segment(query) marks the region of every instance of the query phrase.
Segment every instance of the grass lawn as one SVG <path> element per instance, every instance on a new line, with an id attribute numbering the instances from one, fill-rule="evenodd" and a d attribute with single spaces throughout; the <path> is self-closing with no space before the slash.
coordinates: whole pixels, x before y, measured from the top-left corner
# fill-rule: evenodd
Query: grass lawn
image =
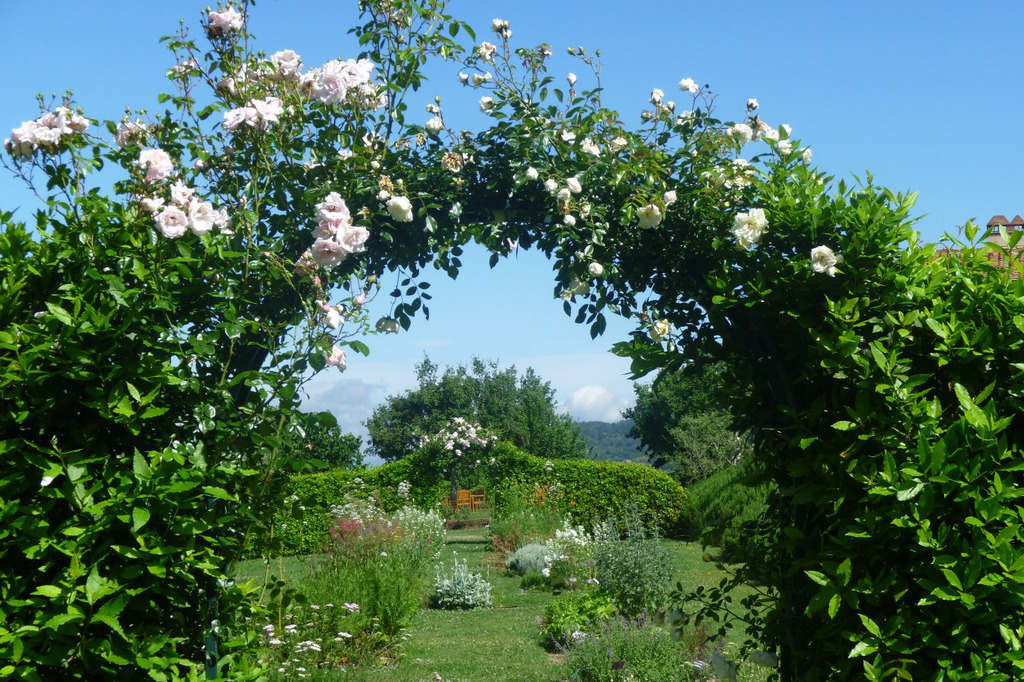
<path id="1" fill-rule="evenodd" d="M 408 626 L 408 640 L 402 645 L 400 659 L 392 665 L 351 671 L 347 674 L 324 672 L 315 679 L 378 680 L 385 682 L 414 682 L 436 680 L 435 673 L 447 682 L 516 681 L 556 682 L 567 679 L 564 656 L 549 653 L 539 645 L 539 620 L 553 595 L 545 590 L 521 590 L 519 578 L 507 576 L 497 556 L 488 551 L 487 528 L 450 530 L 443 560 L 450 564 L 453 552 L 467 560 L 471 569 L 488 575 L 493 587 L 493 608 L 467 611 L 442 611 L 423 607 Z M 686 588 L 717 585 L 724 575 L 711 563 L 703 560 L 700 545 L 665 539 L 666 546 L 671 549 L 676 564 L 676 577 Z M 299 587 L 305 574 L 306 557 L 290 557 L 283 560 L 286 581 Z M 266 566 L 260 562 L 243 562 L 237 569 L 237 577 L 262 579 Z M 280 568 L 275 561 L 271 572 L 276 576 Z"/>

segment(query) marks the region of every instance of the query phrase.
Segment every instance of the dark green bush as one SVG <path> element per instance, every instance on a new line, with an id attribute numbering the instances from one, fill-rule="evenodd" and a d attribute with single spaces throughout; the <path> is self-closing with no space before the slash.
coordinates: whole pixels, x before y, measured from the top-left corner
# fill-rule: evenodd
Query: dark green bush
<path id="1" fill-rule="evenodd" d="M 688 487 L 680 529 L 682 536 L 691 540 L 701 539 L 707 544 L 722 548 L 724 561 L 747 562 L 753 557 L 764 556 L 768 539 L 768 500 L 771 484 L 751 480 L 751 467 L 745 463 L 718 472 Z"/>

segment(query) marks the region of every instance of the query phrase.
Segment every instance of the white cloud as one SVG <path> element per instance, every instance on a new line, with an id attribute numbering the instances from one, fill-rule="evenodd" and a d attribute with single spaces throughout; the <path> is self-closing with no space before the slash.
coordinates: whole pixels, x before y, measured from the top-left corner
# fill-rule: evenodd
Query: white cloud
<path id="1" fill-rule="evenodd" d="M 621 411 L 627 407 L 626 402 L 603 385 L 590 384 L 573 391 L 565 406 L 570 415 L 579 420 L 588 421 L 600 421 L 613 422 L 621 419 Z"/>

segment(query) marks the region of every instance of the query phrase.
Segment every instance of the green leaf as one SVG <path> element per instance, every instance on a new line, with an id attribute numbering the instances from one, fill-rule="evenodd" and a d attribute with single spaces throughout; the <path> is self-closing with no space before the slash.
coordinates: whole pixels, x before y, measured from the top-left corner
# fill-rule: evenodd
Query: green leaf
<path id="1" fill-rule="evenodd" d="M 877 650 L 877 648 L 865 642 L 858 642 L 851 650 L 847 658 L 852 658 L 861 657 L 869 655 Z"/>
<path id="2" fill-rule="evenodd" d="M 880 628 L 871 618 L 864 614 L 858 614 L 862 623 L 869 632 L 876 637 L 881 638 L 882 634 Z"/>
<path id="3" fill-rule="evenodd" d="M 141 507 L 137 507 L 132 510 L 133 526 L 133 532 L 136 532 L 150 520 L 150 511 Z"/>
<path id="4" fill-rule="evenodd" d="M 828 614 L 830 618 L 834 619 L 841 605 L 841 598 L 840 594 L 836 593 L 832 597 L 829 602 L 828 609 Z"/>
<path id="5" fill-rule="evenodd" d="M 141 419 L 147 419 L 155 417 L 162 415 L 167 412 L 169 408 L 165 407 L 150 407 L 144 412 L 140 416 Z"/>
<path id="6" fill-rule="evenodd" d="M 129 393 L 132 397 L 137 403 L 141 403 L 141 396 L 139 392 L 135 386 L 131 382 L 126 382 L 126 386 Z"/>
<path id="7" fill-rule="evenodd" d="M 136 451 L 133 458 L 133 471 L 138 479 L 149 480 L 152 476 L 152 471 L 147 459 L 141 452 Z"/>
<path id="8" fill-rule="evenodd" d="M 62 592 L 60 588 L 54 585 L 42 585 L 44 586 L 37 587 L 33 594 L 37 594 L 44 597 L 55 598 L 60 596 Z"/>
<path id="9" fill-rule="evenodd" d="M 841 431 L 847 431 L 856 428 L 856 424 L 854 422 L 843 420 L 833 422 L 832 427 L 833 429 Z"/>
<path id="10" fill-rule="evenodd" d="M 46 305 L 52 315 L 64 324 L 73 326 L 74 323 L 69 313 L 63 308 L 51 302 L 46 302 Z"/>
<path id="11" fill-rule="evenodd" d="M 236 497 L 232 495 L 222 488 L 213 486 L 204 486 L 202 489 L 205 494 L 224 500 L 231 501 L 235 501 Z"/>
<path id="12" fill-rule="evenodd" d="M 830 584 L 829 579 L 825 575 L 820 572 L 816 571 L 809 570 L 805 571 L 806 575 L 813 581 L 818 584 L 822 586 L 826 586 Z"/>

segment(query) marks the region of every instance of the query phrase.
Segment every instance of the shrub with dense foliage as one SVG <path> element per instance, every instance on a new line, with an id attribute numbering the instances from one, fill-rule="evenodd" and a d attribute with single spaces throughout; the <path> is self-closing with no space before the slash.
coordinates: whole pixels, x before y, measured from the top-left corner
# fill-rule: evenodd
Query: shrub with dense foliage
<path id="1" fill-rule="evenodd" d="M 769 553 L 771 544 L 777 541 L 778 530 L 769 514 L 768 498 L 773 485 L 756 475 L 749 459 L 737 465 L 724 469 L 688 487 L 681 523 L 681 536 L 691 540 L 700 540 L 707 544 L 721 548 L 724 561 L 744 563 L 757 560 Z"/>
<path id="2" fill-rule="evenodd" d="M 600 591 L 610 596 L 622 614 L 634 618 L 643 612 L 653 612 L 664 603 L 669 590 L 673 569 L 671 554 L 662 544 L 656 532 L 652 534 L 646 529 L 642 519 L 631 509 L 624 516 L 599 526 L 594 542 L 595 575 L 598 581 Z"/>

